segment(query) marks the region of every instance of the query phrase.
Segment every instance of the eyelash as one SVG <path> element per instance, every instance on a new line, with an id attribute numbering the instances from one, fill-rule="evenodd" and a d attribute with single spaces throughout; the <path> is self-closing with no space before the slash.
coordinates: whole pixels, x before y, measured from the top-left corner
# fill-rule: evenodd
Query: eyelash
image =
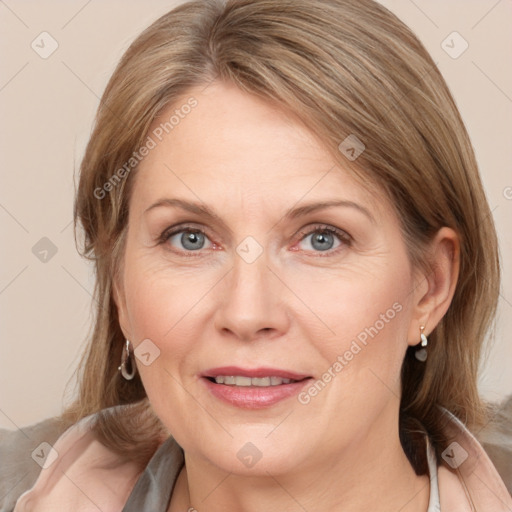
<path id="1" fill-rule="evenodd" d="M 341 250 L 343 250 L 343 245 L 350 246 L 352 242 L 352 238 L 348 233 L 344 231 L 329 225 L 319 224 L 308 230 L 303 230 L 299 232 L 299 242 L 303 240 L 306 236 L 316 233 L 328 233 L 337 236 L 342 245 L 335 249 L 330 249 L 327 251 L 314 251 L 318 257 L 324 257 L 336 254 Z M 180 225 L 168 228 L 162 232 L 158 239 L 158 244 L 164 244 L 173 236 L 182 232 L 200 233 L 208 238 L 208 236 L 204 230 L 200 228 L 188 225 Z M 200 253 L 200 251 L 184 251 L 171 249 L 172 252 L 182 254 L 184 253 L 191 257 L 199 256 L 200 254 L 194 254 L 195 252 Z"/>

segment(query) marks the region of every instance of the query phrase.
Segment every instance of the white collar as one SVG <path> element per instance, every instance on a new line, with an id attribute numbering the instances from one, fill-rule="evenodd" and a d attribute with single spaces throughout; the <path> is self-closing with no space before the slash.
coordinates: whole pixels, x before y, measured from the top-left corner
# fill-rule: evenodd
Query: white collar
<path id="1" fill-rule="evenodd" d="M 435 451 L 432 446 L 429 440 L 428 436 L 425 436 L 426 442 L 426 450 L 429 474 L 430 482 L 430 488 L 429 503 L 428 507 L 427 512 L 441 512 L 440 503 L 440 499 L 438 483 L 437 462 Z"/>

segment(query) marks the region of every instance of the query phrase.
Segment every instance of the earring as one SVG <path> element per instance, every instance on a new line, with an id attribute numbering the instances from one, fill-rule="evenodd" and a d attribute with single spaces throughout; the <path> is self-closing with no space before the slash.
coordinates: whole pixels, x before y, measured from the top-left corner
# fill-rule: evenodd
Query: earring
<path id="1" fill-rule="evenodd" d="M 420 338 L 421 342 L 420 343 L 422 348 L 417 350 L 416 349 L 415 355 L 416 359 L 422 362 L 425 362 L 427 358 L 427 351 L 425 347 L 427 347 L 428 341 L 427 337 L 424 333 L 425 326 L 421 325 L 423 326 L 420 326 Z"/>
<path id="2" fill-rule="evenodd" d="M 126 380 L 131 380 L 134 378 L 136 371 L 136 366 L 132 357 L 130 353 L 130 344 L 129 340 L 126 340 L 126 343 L 122 353 L 121 364 L 118 368 L 122 375 Z M 130 362 L 131 371 L 129 374 L 126 368 L 126 363 L 129 358 Z"/>

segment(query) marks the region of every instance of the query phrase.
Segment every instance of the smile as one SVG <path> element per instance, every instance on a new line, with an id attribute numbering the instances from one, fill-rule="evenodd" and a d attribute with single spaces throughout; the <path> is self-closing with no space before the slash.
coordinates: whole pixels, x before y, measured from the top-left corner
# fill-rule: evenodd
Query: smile
<path id="1" fill-rule="evenodd" d="M 277 376 L 265 377 L 260 378 L 256 377 L 253 378 L 244 376 L 218 376 L 213 379 L 218 384 L 240 386 L 247 387 L 252 386 L 261 387 L 278 386 L 284 384 L 288 384 L 292 382 L 298 382 L 291 379 L 278 377 Z"/>
<path id="2" fill-rule="evenodd" d="M 237 367 L 224 367 L 210 370 L 201 375 L 201 379 L 210 395 L 224 403 L 240 408 L 249 409 L 259 409 L 269 407 L 298 394 L 313 377 L 289 371 L 269 368 L 249 369 L 244 369 Z"/>

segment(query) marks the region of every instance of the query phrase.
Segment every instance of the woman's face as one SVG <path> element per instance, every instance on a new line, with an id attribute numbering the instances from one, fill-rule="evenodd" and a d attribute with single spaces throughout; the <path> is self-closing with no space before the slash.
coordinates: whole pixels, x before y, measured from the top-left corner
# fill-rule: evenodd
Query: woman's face
<path id="1" fill-rule="evenodd" d="M 420 342 L 415 306 L 420 286 L 409 261 L 397 218 L 386 199 L 372 195 L 337 164 L 303 125 L 262 101 L 226 84 L 214 83 L 207 87 L 196 87 L 165 112 L 149 131 L 154 143 L 138 169 L 131 199 L 124 262 L 117 301 L 122 330 L 136 349 L 137 367 L 154 411 L 189 456 L 227 471 L 242 474 L 278 474 L 299 468 L 335 463 L 341 453 L 372 461 L 383 435 L 397 436 L 401 365 L 407 345 Z M 322 203 L 339 203 L 328 207 L 315 207 Z M 160 125 L 175 116 L 165 129 Z"/>

